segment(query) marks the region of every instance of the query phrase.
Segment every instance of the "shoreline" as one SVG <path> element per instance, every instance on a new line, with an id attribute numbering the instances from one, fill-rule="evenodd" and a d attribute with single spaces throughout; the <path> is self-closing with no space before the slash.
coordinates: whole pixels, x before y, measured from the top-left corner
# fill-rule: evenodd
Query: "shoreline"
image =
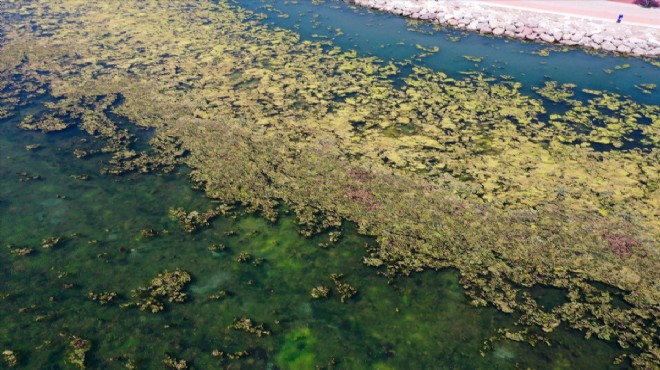
<path id="1" fill-rule="evenodd" d="M 619 23 L 599 17 L 590 16 L 583 10 L 578 14 L 578 10 L 567 10 L 560 7 L 549 5 L 540 10 L 524 6 L 525 2 L 521 2 L 520 6 L 501 2 L 438 0 L 347 0 L 355 5 L 414 19 L 425 20 L 439 25 L 491 35 L 551 44 L 582 47 L 587 49 L 602 50 L 630 56 L 654 58 L 660 57 L 660 21 L 656 25 L 637 23 Z M 605 2 L 609 6 L 622 6 L 627 7 L 634 5 Z M 660 18 L 660 9 L 642 9 L 646 12 L 656 12 Z"/>

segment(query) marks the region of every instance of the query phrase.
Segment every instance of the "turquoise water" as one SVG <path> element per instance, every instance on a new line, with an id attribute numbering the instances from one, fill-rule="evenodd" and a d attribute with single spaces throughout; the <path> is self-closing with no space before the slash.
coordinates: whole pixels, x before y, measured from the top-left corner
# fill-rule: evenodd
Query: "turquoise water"
<path id="1" fill-rule="evenodd" d="M 491 309 L 469 307 L 458 282 L 458 271 L 430 271 L 391 282 L 360 262 L 366 247 L 375 241 L 357 234 L 352 224 L 344 224 L 340 240 L 326 249 L 318 245 L 329 240 L 328 233 L 310 239 L 301 237 L 292 217 L 286 214 L 273 224 L 239 209 L 191 235 L 182 231 L 179 222 L 167 215 L 170 208 L 205 211 L 218 205 L 191 187 L 184 167 L 169 175 L 101 176 L 100 169 L 109 158 L 102 155 L 75 160 L 73 150 L 101 145 L 74 128 L 54 135 L 20 131 L 15 127 L 21 116 L 40 110 L 39 103 L 24 108 L 17 118 L 0 121 L 0 350 L 10 349 L 18 355 L 20 369 L 74 369 L 68 358 L 73 336 L 92 342 L 86 361 L 90 368 L 115 369 L 133 363 L 139 368 L 162 368 L 166 356 L 186 360 L 192 368 L 311 369 L 322 366 L 346 369 L 501 369 L 522 368 L 559 369 L 618 368 L 610 363 L 621 351 L 615 343 L 583 339 L 581 333 L 561 327 L 548 337 L 552 346 L 498 340 L 481 356 L 484 343 L 500 329 L 521 330 L 512 325 L 516 318 Z M 350 7 L 342 2 L 267 2 L 290 17 L 281 17 L 269 10 L 271 24 L 297 30 L 303 38 L 318 39 L 314 34 L 333 36 L 335 44 L 389 61 L 404 62 L 423 52 L 415 46 L 440 47 L 439 53 L 414 61 L 457 77 L 463 71 L 483 71 L 494 76 L 512 75 L 529 89 L 549 79 L 577 83 L 580 88 L 601 89 L 633 96 L 639 102 L 652 102 L 655 97 L 641 94 L 633 85 L 657 80 L 657 68 L 641 60 L 593 56 L 580 51 L 553 52 L 546 58 L 530 53 L 547 47 L 443 30 L 431 35 L 432 27 L 422 25 L 412 32 L 404 19 Z M 166 303 L 164 312 L 153 314 L 119 306 L 132 301 L 131 290 L 147 285 L 157 274 L 179 268 L 190 273 L 192 280 L 183 290 L 188 296 L 186 303 Z M 343 303 L 335 291 L 327 299 L 313 300 L 309 292 L 318 284 L 334 289 L 331 274 L 344 273 L 343 281 L 357 288 L 359 294 Z M 530 291 L 547 310 L 565 299 L 562 291 L 538 287 Z M 230 328 L 235 318 L 248 317 L 272 334 L 259 336 Z M 104 306 L 88 297 L 89 292 L 117 292 L 118 298 Z M 61 237 L 63 241 L 51 249 L 41 248 L 43 238 Z M 13 255 L 8 245 L 35 249 L 27 256 Z M 237 359 L 214 355 L 214 350 L 230 353 L 247 351 L 248 355 Z M 608 74 L 602 71 L 626 62 L 634 67 Z M 264 11 L 262 2 L 238 1 L 244 6 Z M 246 264 L 236 261 L 241 252 L 253 257 Z M 154 229 L 156 237 L 142 237 L 143 229 Z M 481 63 L 469 62 L 464 56 L 485 57 Z M 228 295 L 216 301 L 208 298 L 223 291 Z M 209 250 L 211 245 L 223 245 L 225 250 Z M 38 149 L 26 150 L 28 144 L 39 144 Z"/>
<path id="2" fill-rule="evenodd" d="M 561 47 L 480 35 L 474 33 L 437 27 L 430 23 L 413 21 L 400 17 L 367 9 L 351 6 L 341 1 L 326 1 L 317 6 L 310 1 L 276 1 L 270 0 L 254 1 L 236 0 L 237 4 L 269 16 L 265 21 L 274 26 L 295 30 L 303 40 L 331 40 L 334 44 L 344 48 L 357 50 L 362 56 L 375 56 L 385 61 L 401 63 L 413 60 L 416 65 L 422 65 L 456 78 L 461 77 L 461 72 L 480 71 L 491 77 L 511 76 L 523 84 L 521 91 L 530 95 L 535 95 L 531 87 L 542 86 L 544 81 L 557 81 L 561 83 L 573 83 L 578 85 L 576 98 L 586 97 L 578 93 L 582 88 L 615 92 L 624 96 L 634 96 L 635 101 L 644 104 L 656 104 L 660 99 L 659 93 L 641 94 L 635 85 L 642 83 L 660 84 L 660 69 L 643 60 L 604 54 L 595 55 L 579 49 L 568 49 L 563 52 Z M 439 52 L 420 58 L 416 57 L 426 52 L 416 47 L 418 45 L 428 48 L 439 47 Z M 464 56 L 483 58 L 481 62 L 475 64 Z M 542 57 L 535 53 L 544 50 L 551 50 L 548 56 Z M 624 64 L 629 64 L 631 68 L 613 69 Z"/>

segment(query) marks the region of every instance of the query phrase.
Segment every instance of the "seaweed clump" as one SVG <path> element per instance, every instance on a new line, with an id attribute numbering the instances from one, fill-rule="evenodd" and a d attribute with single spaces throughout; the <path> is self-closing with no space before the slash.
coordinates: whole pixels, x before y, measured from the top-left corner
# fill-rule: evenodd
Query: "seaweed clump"
<path id="1" fill-rule="evenodd" d="M 110 303 L 117 298 L 118 294 L 115 292 L 88 292 L 87 297 L 93 301 L 97 301 L 98 302 L 102 305 L 106 305 Z"/>
<path id="2" fill-rule="evenodd" d="M 231 295 L 231 293 L 225 290 L 222 290 L 217 293 L 213 294 L 208 297 L 208 300 L 220 300 L 225 298 Z"/>
<path id="3" fill-rule="evenodd" d="M 214 349 L 212 352 L 212 356 L 215 357 L 225 357 L 230 360 L 233 360 L 238 359 L 249 356 L 251 354 L 247 351 L 226 352 L 219 350 L 221 349 Z"/>
<path id="4" fill-rule="evenodd" d="M 42 131 L 43 133 L 61 131 L 67 129 L 71 124 L 66 122 L 59 118 L 52 116 L 46 116 L 39 118 L 32 116 L 28 116 L 17 126 L 24 130 Z"/>
<path id="5" fill-rule="evenodd" d="M 11 244 L 8 244 L 7 247 L 9 250 L 11 254 L 19 256 L 26 256 L 34 252 L 34 249 L 27 247 L 17 247 Z"/>
<path id="6" fill-rule="evenodd" d="M 241 317 L 239 318 L 235 318 L 233 322 L 229 327 L 232 329 L 256 335 L 258 337 L 271 335 L 270 331 L 265 329 L 263 324 L 254 324 L 252 320 L 248 317 Z"/>
<path id="7" fill-rule="evenodd" d="M 140 232 L 139 240 L 142 240 L 156 237 L 158 234 L 159 233 L 155 230 L 151 228 L 144 228 L 146 229 L 141 229 Z"/>
<path id="8" fill-rule="evenodd" d="M 72 335 L 69 340 L 69 349 L 67 357 L 67 361 L 71 364 L 81 369 L 86 369 L 85 361 L 87 352 L 91 350 L 92 346 L 92 342 L 90 340 L 84 339 L 74 335 Z"/>
<path id="9" fill-rule="evenodd" d="M 341 281 L 344 275 L 342 274 L 332 274 L 330 278 L 334 282 L 336 291 L 340 296 L 341 303 L 345 303 L 348 299 L 352 298 L 356 293 L 357 295 L 358 290 L 349 284 Z"/>
<path id="10" fill-rule="evenodd" d="M 558 87 L 558 83 L 554 81 L 546 81 L 545 86 L 541 88 L 533 87 L 533 90 L 537 92 L 538 94 L 551 101 L 557 103 L 565 102 L 569 99 L 574 96 L 574 89 L 578 86 L 574 84 L 562 84 L 561 87 Z"/>
<path id="11" fill-rule="evenodd" d="M 227 247 L 223 244 L 212 244 L 214 245 L 210 245 L 207 249 L 212 252 L 219 252 L 226 251 L 227 249 Z"/>
<path id="12" fill-rule="evenodd" d="M 195 211 L 187 212 L 182 208 L 171 208 L 168 213 L 172 217 L 176 218 L 181 222 L 181 226 L 184 231 L 190 233 L 194 232 L 200 228 L 209 226 L 211 220 L 221 215 L 225 215 L 230 208 L 231 207 L 224 205 L 203 212 Z"/>
<path id="13" fill-rule="evenodd" d="M 51 249 L 57 246 L 63 241 L 63 237 L 47 237 L 42 240 L 42 248 L 47 249 Z"/>
<path id="14" fill-rule="evenodd" d="M 133 302 L 124 304 L 120 307 L 138 306 L 140 310 L 155 313 L 162 312 L 165 308 L 164 300 L 170 303 L 180 303 L 185 302 L 187 298 L 187 294 L 183 292 L 184 287 L 191 281 L 190 273 L 177 269 L 171 272 L 166 271 L 153 278 L 148 287 L 140 287 L 132 291 L 132 297 L 137 299 Z"/>
<path id="15" fill-rule="evenodd" d="M 40 180 L 42 179 L 40 175 L 32 174 L 29 173 L 25 171 L 22 171 L 17 174 L 19 178 L 19 182 L 29 182 L 33 181 Z"/>
<path id="16" fill-rule="evenodd" d="M 310 296 L 313 299 L 317 299 L 326 298 L 328 297 L 330 293 L 330 289 L 328 287 L 321 285 L 319 285 L 311 289 Z"/>
<path id="17" fill-rule="evenodd" d="M 236 257 L 236 261 L 240 263 L 245 263 L 249 262 L 253 259 L 253 255 L 251 253 L 247 252 L 242 252 Z"/>
<path id="18" fill-rule="evenodd" d="M 18 365 L 18 357 L 15 351 L 7 349 L 8 350 L 3 350 L 2 355 L 5 362 L 6 366 L 10 367 L 14 367 Z"/>
<path id="19" fill-rule="evenodd" d="M 188 365 L 186 360 L 181 359 L 177 359 L 169 355 L 166 355 L 166 357 L 163 361 L 163 363 L 168 369 L 183 370 L 188 369 Z"/>

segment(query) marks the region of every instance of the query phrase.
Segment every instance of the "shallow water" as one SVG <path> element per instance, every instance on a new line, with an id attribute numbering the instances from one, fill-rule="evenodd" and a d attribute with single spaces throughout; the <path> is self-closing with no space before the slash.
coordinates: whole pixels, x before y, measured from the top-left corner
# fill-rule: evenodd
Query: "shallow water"
<path id="1" fill-rule="evenodd" d="M 190 188 L 183 169 L 175 175 L 134 175 L 115 177 L 98 174 L 104 156 L 81 160 L 74 159 L 72 153 L 86 136 L 72 129 L 56 134 L 26 133 L 15 128 L 15 121 L 6 121 L 0 126 L 2 155 L 0 198 L 0 239 L 2 243 L 35 248 L 29 256 L 14 256 L 4 247 L 0 254 L 1 293 L 10 295 L 0 302 L 0 344 L 19 353 L 22 368 L 65 368 L 69 334 L 93 341 L 88 361 L 92 368 L 119 368 L 130 357 L 142 368 L 158 368 L 166 353 L 192 362 L 196 368 L 213 368 L 221 362 L 210 354 L 214 348 L 232 352 L 246 350 L 252 355 L 240 360 L 228 360 L 246 368 L 308 369 L 336 360 L 338 368 L 512 368 L 516 366 L 543 368 L 607 367 L 618 351 L 614 345 L 596 340 L 584 341 L 578 333 L 561 330 L 552 335 L 553 346 L 540 345 L 535 349 L 516 342 L 496 342 L 493 350 L 480 357 L 481 344 L 499 328 L 510 327 L 514 318 L 491 309 L 478 309 L 467 306 L 455 271 L 427 272 L 390 283 L 360 262 L 366 245 L 374 241 L 356 234 L 352 224 L 344 225 L 340 241 L 326 250 L 318 246 L 328 235 L 307 239 L 299 236 L 292 217 L 284 216 L 274 225 L 258 217 L 240 213 L 213 221 L 211 227 L 191 235 L 181 231 L 178 222 L 167 217 L 169 207 L 204 210 L 213 206 L 213 202 Z M 130 300 L 130 290 L 144 285 L 159 272 L 181 268 L 193 276 L 187 304 L 171 304 L 164 313 L 154 314 L 117 306 Z M 344 280 L 358 288 L 360 294 L 342 304 L 337 294 L 318 301 L 309 298 L 310 289 L 320 283 L 332 288 L 331 273 L 345 273 Z M 235 317 L 248 316 L 272 331 L 272 335 L 261 338 L 227 328 Z M 116 291 L 120 299 L 104 306 L 85 297 L 88 292 Z M 65 236 L 65 241 L 52 249 L 41 249 L 41 240 L 49 236 Z M 265 261 L 259 266 L 234 260 L 243 251 Z M 224 289 L 232 294 L 219 301 L 208 301 L 208 296 Z M 146 239 L 140 238 L 140 229 L 153 228 L 160 235 Z M 39 180 L 20 182 L 20 172 L 41 176 Z M 226 244 L 226 251 L 208 251 L 211 244 Z M 41 144 L 38 150 L 25 150 L 27 144 Z M 89 174 L 87 182 L 70 177 Z"/>
<path id="2" fill-rule="evenodd" d="M 115 177 L 98 173 L 107 158 L 101 155 L 82 160 L 74 159 L 73 149 L 97 145 L 75 129 L 48 135 L 17 130 L 17 119 L 0 122 L 0 282 L 0 313 L 0 346 L 18 352 L 21 367 L 40 369 L 73 368 L 66 361 L 70 334 L 93 341 L 86 363 L 92 368 L 122 368 L 130 358 L 141 368 L 161 368 L 166 354 L 186 360 L 196 368 L 215 368 L 232 364 L 241 368 L 310 369 L 336 361 L 336 368 L 404 369 L 455 368 L 476 369 L 541 368 L 617 368 L 610 363 L 621 351 L 614 343 L 583 339 L 581 333 L 561 328 L 549 336 L 553 346 L 496 341 L 492 350 L 479 355 L 485 341 L 503 327 L 515 332 L 514 318 L 491 309 L 470 307 L 458 283 L 457 271 L 429 271 L 391 283 L 361 262 L 365 246 L 375 242 L 357 234 L 352 224 L 343 225 L 341 240 L 327 249 L 318 246 L 329 239 L 327 233 L 310 239 L 300 237 L 294 219 L 286 214 L 274 224 L 240 211 L 213 221 L 210 227 L 193 234 L 183 233 L 178 222 L 167 216 L 171 207 L 205 211 L 216 204 L 190 187 L 184 167 L 171 175 L 131 175 Z M 544 58 L 529 53 L 545 47 L 449 31 L 434 35 L 408 31 L 404 19 L 356 10 L 342 3 L 269 2 L 292 16 L 268 18 L 275 24 L 296 29 L 304 37 L 345 32 L 333 42 L 371 56 L 402 62 L 420 52 L 414 45 L 439 46 L 443 52 L 421 59 L 421 63 L 454 76 L 466 70 L 484 70 L 495 75 L 510 74 L 530 88 L 547 79 L 576 83 L 582 88 L 610 90 L 633 96 L 640 102 L 653 98 L 639 93 L 633 85 L 647 81 L 658 69 L 642 61 L 592 56 L 579 51 L 558 52 Z M 184 291 L 190 295 L 186 304 L 168 304 L 165 311 L 157 315 L 119 306 L 130 301 L 131 290 L 147 284 L 157 273 L 178 268 L 189 272 L 194 278 Z M 336 292 L 324 300 L 311 300 L 309 291 L 318 284 L 333 287 L 330 274 L 345 273 L 344 280 L 359 289 L 358 295 L 342 304 Z M 247 316 L 273 333 L 262 337 L 229 329 L 234 318 Z M 547 310 L 563 301 L 564 292 L 537 287 L 531 291 Z M 116 291 L 120 298 L 105 306 L 86 298 L 88 292 Z M 247 351 L 249 356 L 233 361 L 212 356 L 214 348 L 226 352 Z M 635 68 L 615 72 L 606 79 L 596 77 L 601 70 L 626 62 Z M 42 238 L 62 235 L 65 241 L 50 250 L 41 248 Z M 36 249 L 28 256 L 12 256 L 6 244 Z M 262 264 L 236 262 L 236 257 L 243 251 L 263 260 Z M 148 227 L 158 232 L 155 238 L 142 238 L 139 232 Z M 215 302 L 207 297 L 224 290 L 231 294 Z M 465 59 L 464 55 L 487 57 L 478 65 Z M 24 173 L 41 176 L 38 180 L 20 181 Z M 225 251 L 209 251 L 209 245 L 225 244 Z M 238 1 L 259 10 L 263 3 Z M 320 14 L 316 22 L 308 23 L 310 13 Z M 27 144 L 41 144 L 37 150 L 25 150 Z M 23 111 L 21 115 L 40 109 L 38 104 Z M 460 43 L 449 40 L 452 35 L 461 37 Z M 73 177 L 88 174 L 87 182 Z"/>

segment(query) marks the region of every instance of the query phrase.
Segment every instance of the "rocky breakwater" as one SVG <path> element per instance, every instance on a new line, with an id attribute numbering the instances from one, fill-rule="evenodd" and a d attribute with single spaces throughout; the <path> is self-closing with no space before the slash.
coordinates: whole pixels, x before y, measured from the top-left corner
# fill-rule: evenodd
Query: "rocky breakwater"
<path id="1" fill-rule="evenodd" d="M 467 1 L 435 0 L 350 0 L 357 5 L 415 19 L 424 20 L 438 24 L 481 33 L 526 40 L 582 47 L 636 56 L 655 58 L 660 57 L 660 29 L 648 26 L 619 24 L 602 20 L 572 16 L 497 7 L 478 2 Z"/>

